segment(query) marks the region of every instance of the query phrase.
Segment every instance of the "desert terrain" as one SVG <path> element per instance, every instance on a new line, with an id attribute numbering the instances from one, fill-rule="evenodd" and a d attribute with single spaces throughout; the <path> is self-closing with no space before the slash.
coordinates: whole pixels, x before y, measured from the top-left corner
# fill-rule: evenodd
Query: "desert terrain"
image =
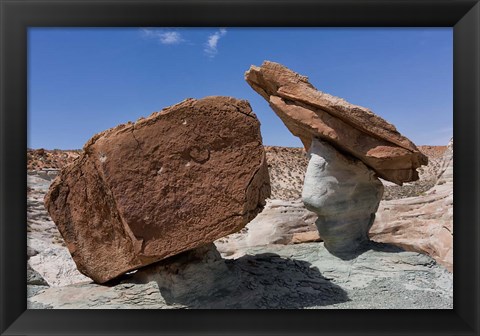
<path id="1" fill-rule="evenodd" d="M 444 229 L 442 223 L 452 221 L 452 202 L 447 202 L 453 194 L 452 184 L 440 181 L 442 175 L 451 163 L 445 155 L 448 150 L 447 146 L 418 146 L 428 158 L 430 164 L 419 169 L 420 180 L 399 186 L 384 180 L 385 191 L 372 233 L 372 248 L 353 260 L 344 260 L 334 257 L 326 251 L 315 227 L 316 215 L 305 208 L 300 199 L 308 158 L 303 148 L 265 146 L 272 193 L 263 211 L 241 231 L 217 240 L 214 246 L 206 246 L 207 253 L 185 252 L 183 256 L 167 262 L 161 262 L 124 276 L 106 285 L 98 285 L 79 272 L 56 226 L 45 209 L 43 199 L 59 170 L 79 157 L 81 150 L 57 150 L 27 149 L 28 168 L 27 219 L 28 243 L 28 308 L 263 308 L 452 308 L 453 266 L 450 242 L 453 228 Z M 395 207 L 410 215 L 410 219 L 400 218 Z M 428 225 L 411 227 L 412 218 Z M 435 210 L 439 202 L 444 202 L 441 211 Z M 442 244 L 435 243 L 436 236 L 441 235 Z"/>
<path id="2" fill-rule="evenodd" d="M 316 89 L 308 78 L 276 62 L 265 61 L 259 66 L 251 65 L 243 79 L 265 100 L 291 133 L 300 139 L 304 148 L 264 147 L 258 118 L 248 101 L 226 96 L 208 96 L 201 99 L 188 98 L 134 122 L 127 122 L 93 135 L 79 151 L 49 151 L 42 149 L 28 150 L 27 228 L 28 234 L 28 308 L 144 308 L 167 309 L 185 308 L 334 309 L 451 309 L 453 304 L 453 137 L 446 146 L 417 146 L 388 122 L 368 109 Z"/>
<path id="3" fill-rule="evenodd" d="M 303 148 L 282 147 L 274 146 L 267 146 L 265 147 L 272 188 L 271 199 L 295 200 L 300 198 L 303 184 L 303 180 L 308 164 L 308 156 Z M 417 148 L 428 157 L 429 161 L 428 166 L 423 166 L 418 169 L 420 177 L 418 181 L 406 183 L 402 186 L 398 186 L 392 183 L 384 181 L 385 188 L 383 200 L 387 200 L 418 196 L 425 192 L 434 186 L 437 180 L 441 167 L 443 156 L 448 146 L 432 146 L 424 145 Z"/>

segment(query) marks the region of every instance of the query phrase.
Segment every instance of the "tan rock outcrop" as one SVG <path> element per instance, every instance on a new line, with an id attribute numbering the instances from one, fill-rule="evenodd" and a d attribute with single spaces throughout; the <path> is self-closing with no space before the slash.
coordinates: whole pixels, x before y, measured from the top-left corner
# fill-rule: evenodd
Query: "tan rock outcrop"
<path id="1" fill-rule="evenodd" d="M 397 131 L 395 127 L 366 108 L 351 104 L 342 99 L 319 91 L 309 83 L 307 77 L 299 75 L 280 64 L 266 61 L 259 67 L 253 66 L 245 73 L 245 78 L 252 88 L 265 98 L 272 108 L 294 135 L 300 138 L 307 150 L 310 148 L 313 136 L 326 141 L 341 151 L 349 153 L 363 162 L 377 173 L 379 177 L 400 185 L 405 182 L 418 180 L 417 168 L 428 163 L 427 157 L 421 153 L 413 143 Z"/>
<path id="2" fill-rule="evenodd" d="M 376 219 L 369 233 L 371 239 L 379 242 L 390 243 L 401 247 L 406 250 L 424 253 L 429 255 L 449 270 L 453 271 L 453 155 L 453 141 L 451 140 L 445 152 L 441 172 L 436 185 L 422 196 L 406 198 L 381 202 Z"/>
<path id="3" fill-rule="evenodd" d="M 123 124 L 93 136 L 85 145 L 79 158 L 72 164 L 64 168 L 51 186 L 44 200 L 47 210 L 58 227 L 79 270 L 97 282 L 103 283 L 126 272 L 206 244 L 243 228 L 262 208 L 270 192 L 269 180 L 259 123 L 248 102 L 226 97 L 208 97 L 200 100 L 189 99 L 132 123 Z"/>
<path id="4" fill-rule="evenodd" d="M 260 214 L 248 224 L 244 229 L 237 233 L 232 234 L 215 241 L 215 245 L 222 255 L 229 258 L 241 256 L 238 252 L 246 247 L 277 244 L 285 245 L 305 242 L 320 241 L 315 222 L 318 216 L 304 207 L 303 202 L 299 199 L 292 201 L 273 199 L 268 199 L 264 208 Z"/>

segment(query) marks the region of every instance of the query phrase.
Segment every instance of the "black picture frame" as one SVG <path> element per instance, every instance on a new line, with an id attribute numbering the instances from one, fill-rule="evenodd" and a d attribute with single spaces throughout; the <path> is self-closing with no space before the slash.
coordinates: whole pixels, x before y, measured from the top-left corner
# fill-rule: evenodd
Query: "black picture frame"
<path id="1" fill-rule="evenodd" d="M 110 0 L 96 1 L 62 0 L 0 0 L 1 49 L 0 178 L 0 296 L 0 331 L 2 335 L 183 335 L 301 335 L 332 334 L 372 335 L 376 334 L 407 335 L 479 335 L 479 218 L 480 66 L 480 3 L 469 0 L 389 0 L 285 1 L 190 0 L 182 1 Z M 68 27 L 165 26 L 260 27 L 307 26 L 352 27 L 453 27 L 454 31 L 454 250 L 454 308 L 450 310 L 268 310 L 261 311 L 241 310 L 177 310 L 173 311 L 141 310 L 26 310 L 26 167 L 27 127 L 27 28 L 47 26 Z"/>

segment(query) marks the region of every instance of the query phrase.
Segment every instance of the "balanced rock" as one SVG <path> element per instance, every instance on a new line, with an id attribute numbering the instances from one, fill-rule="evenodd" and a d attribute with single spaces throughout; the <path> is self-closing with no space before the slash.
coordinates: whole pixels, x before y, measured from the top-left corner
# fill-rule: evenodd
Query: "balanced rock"
<path id="1" fill-rule="evenodd" d="M 194 248 L 208 244 L 219 238 L 242 229 L 262 208 L 270 192 L 269 178 L 260 131 L 260 125 L 248 102 L 228 97 L 209 97 L 199 100 L 189 99 L 132 123 L 123 124 L 95 135 L 85 144 L 82 154 L 70 165 L 64 168 L 51 186 L 44 200 L 47 210 L 58 227 L 79 270 L 98 283 L 103 283 L 124 273 Z"/>
<path id="2" fill-rule="evenodd" d="M 253 66 L 245 73 L 245 78 L 254 90 L 264 97 L 276 113 L 294 135 L 300 138 L 308 151 L 314 137 L 324 140 L 340 150 L 350 154 L 360 160 L 377 173 L 379 177 L 400 185 L 405 182 L 418 180 L 417 168 L 428 163 L 428 158 L 422 154 L 412 142 L 398 132 L 395 127 L 368 109 L 360 106 L 353 105 L 340 98 L 319 91 L 309 83 L 307 77 L 299 75 L 280 64 L 266 61 L 259 67 Z"/>
<path id="3" fill-rule="evenodd" d="M 340 255 L 346 252 L 351 252 L 361 249 L 365 243 L 369 241 L 368 232 L 374 221 L 376 212 L 383 194 L 383 185 L 372 170 L 367 167 L 359 160 L 342 154 L 327 143 L 314 138 L 310 148 L 311 157 L 305 176 L 302 198 L 306 208 L 318 214 L 318 218 L 315 222 L 321 238 L 325 241 L 325 246 L 331 253 Z"/>

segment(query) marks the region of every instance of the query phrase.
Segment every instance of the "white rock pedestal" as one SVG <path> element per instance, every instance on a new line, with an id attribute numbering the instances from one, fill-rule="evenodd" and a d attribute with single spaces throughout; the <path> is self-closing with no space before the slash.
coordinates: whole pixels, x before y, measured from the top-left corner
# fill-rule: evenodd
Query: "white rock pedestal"
<path id="1" fill-rule="evenodd" d="M 347 154 L 343 154 L 327 143 L 314 137 L 309 153 L 311 157 L 307 168 L 302 195 L 302 199 L 306 208 L 318 214 L 316 223 L 320 236 L 324 240 L 325 246 L 331 253 L 340 257 L 350 255 L 360 250 L 369 241 L 368 232 L 374 221 L 376 212 L 383 194 L 383 185 L 374 172 L 359 160 Z"/>

